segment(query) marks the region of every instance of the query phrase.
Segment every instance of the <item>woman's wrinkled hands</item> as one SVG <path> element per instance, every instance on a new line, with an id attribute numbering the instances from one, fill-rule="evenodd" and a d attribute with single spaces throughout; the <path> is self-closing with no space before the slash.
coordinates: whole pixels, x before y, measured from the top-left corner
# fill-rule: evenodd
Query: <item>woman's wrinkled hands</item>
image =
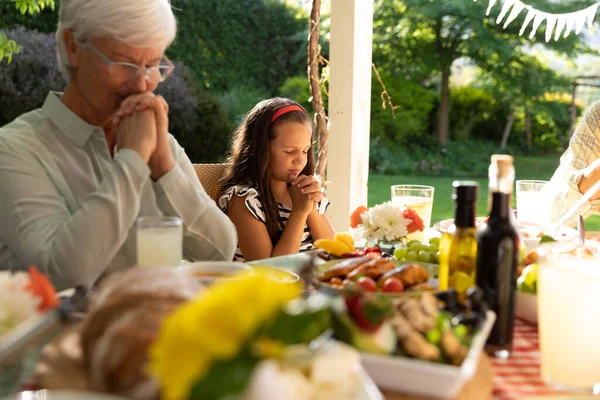
<path id="1" fill-rule="evenodd" d="M 119 109 L 113 116 L 113 125 L 117 127 L 117 138 L 118 148 L 128 148 L 119 145 L 121 136 L 136 135 L 144 135 L 145 132 L 134 132 L 131 130 L 140 129 L 147 129 L 147 126 L 128 126 L 129 129 L 119 129 L 127 120 L 135 117 L 135 115 L 149 113 L 154 114 L 155 126 L 154 130 L 147 131 L 154 134 L 156 143 L 155 148 L 148 158 L 138 152 L 148 164 L 151 170 L 151 175 L 152 179 L 157 180 L 172 168 L 175 163 L 173 155 L 169 144 L 168 133 L 168 105 L 162 96 L 154 94 L 150 92 L 140 94 L 132 95 L 123 101 Z"/>

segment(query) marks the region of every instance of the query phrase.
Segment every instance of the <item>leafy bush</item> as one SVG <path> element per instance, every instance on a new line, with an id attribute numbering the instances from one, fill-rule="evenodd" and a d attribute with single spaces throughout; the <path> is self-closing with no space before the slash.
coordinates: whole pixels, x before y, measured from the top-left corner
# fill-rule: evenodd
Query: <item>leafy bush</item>
<path id="1" fill-rule="evenodd" d="M 379 174 L 436 176 L 467 177 L 486 177 L 491 154 L 503 153 L 515 155 L 523 153 L 519 149 L 511 146 L 501 151 L 495 141 L 471 140 L 459 142 L 453 141 L 448 144 L 446 152 L 441 153 L 434 137 L 429 143 L 399 144 L 384 144 L 375 139 L 371 141 L 370 152 L 370 170 Z"/>
<path id="2" fill-rule="evenodd" d="M 500 142 L 508 113 L 508 105 L 499 101 L 490 93 L 484 89 L 468 86 L 451 88 L 450 125 L 450 131 L 451 139 L 460 141 L 475 138 L 492 140 Z"/>
<path id="3" fill-rule="evenodd" d="M 256 105 L 259 101 L 270 98 L 268 91 L 241 86 L 235 86 L 226 92 L 219 95 L 219 97 L 224 105 L 226 111 L 230 121 L 237 125 L 242 121 L 246 113 Z"/>
<path id="4" fill-rule="evenodd" d="M 287 78 L 279 89 L 278 94 L 280 96 L 289 98 L 299 103 L 309 112 L 313 112 L 312 104 L 310 100 L 312 96 L 310 90 L 310 86 L 308 81 L 307 74 Z M 323 92 L 324 107 L 327 112 L 327 96 Z"/>
<path id="5" fill-rule="evenodd" d="M 46 7 L 37 14 L 32 15 L 28 13 L 22 14 L 17 8 L 14 1 L 9 0 L 7 1 L 0 1 L 0 30 L 6 30 L 15 28 L 17 25 L 29 29 L 36 30 L 43 33 L 52 33 L 56 31 L 58 20 L 58 10 L 60 7 L 60 0 L 55 0 L 55 8 L 53 11 L 50 7 Z"/>
<path id="6" fill-rule="evenodd" d="M 308 23 L 307 18 L 302 12 L 279 0 L 179 0 L 175 5 L 174 11 L 179 25 L 177 38 L 167 53 L 171 58 L 184 63 L 192 70 L 196 80 L 207 88 L 218 91 L 227 91 L 238 85 L 266 90 L 272 95 L 287 77 L 297 75 L 305 68 Z"/>
<path id="7" fill-rule="evenodd" d="M 48 92 L 52 90 L 61 91 L 65 88 L 66 82 L 58 70 L 55 49 L 55 41 L 52 34 L 39 33 L 21 28 L 6 31 L 8 36 L 17 41 L 23 48 L 20 53 L 14 56 L 12 62 L 8 65 L 4 62 L 0 63 L 0 126 L 13 120 L 25 112 L 41 107 Z"/>
<path id="8" fill-rule="evenodd" d="M 561 151 L 563 146 L 569 141 L 569 137 L 571 95 L 564 93 L 547 93 L 537 99 L 528 107 L 527 111 L 531 117 L 531 132 L 534 146 L 536 150 L 545 152 L 552 151 Z M 517 114 L 513 128 L 515 135 L 511 137 L 512 141 L 525 141 L 526 119 L 525 110 L 521 109 Z M 583 105 L 576 101 L 577 113 L 578 117 L 583 111 Z"/>
<path id="9" fill-rule="evenodd" d="M 169 118 L 171 131 L 194 162 L 220 162 L 226 154 L 232 127 L 228 120 L 224 107 L 218 98 L 193 84 L 188 69 L 178 64 L 173 75 L 158 87 L 156 92 L 164 96 L 170 107 Z M 54 36 L 19 28 L 6 32 L 23 46 L 21 53 L 15 56 L 11 64 L 0 63 L 0 127 L 24 113 L 40 107 L 49 90 L 62 91 L 66 84 L 57 67 Z"/>
<path id="10" fill-rule="evenodd" d="M 381 77 L 387 91 L 391 97 L 394 106 L 400 106 L 395 111 L 395 118 L 393 118 L 390 108 L 386 101 L 386 109 L 383 108 L 381 94 L 383 89 L 373 73 L 371 96 L 371 138 L 382 143 L 399 143 L 408 144 L 414 141 L 428 140 L 425 135 L 429 130 L 430 115 L 434 109 L 437 97 L 436 93 L 413 81 L 407 80 L 403 77 L 391 76 L 380 70 Z"/>

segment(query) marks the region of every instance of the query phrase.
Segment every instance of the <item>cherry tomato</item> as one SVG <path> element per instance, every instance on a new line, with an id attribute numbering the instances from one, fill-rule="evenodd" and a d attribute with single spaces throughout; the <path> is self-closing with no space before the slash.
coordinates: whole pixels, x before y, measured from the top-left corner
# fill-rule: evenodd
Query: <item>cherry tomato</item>
<path id="1" fill-rule="evenodd" d="M 381 326 L 382 322 L 378 323 L 373 323 L 368 320 L 365 314 L 365 302 L 367 301 L 364 297 L 360 296 L 354 296 L 346 299 L 346 305 L 348 309 L 350 315 L 357 325 L 361 329 L 368 332 L 374 332 Z"/>
<path id="2" fill-rule="evenodd" d="M 394 292 L 398 293 L 404 291 L 404 286 L 401 280 L 397 278 L 393 277 L 389 277 L 391 278 L 388 278 L 383 282 L 382 289 L 383 292 L 390 292 L 390 293 Z"/>
<path id="3" fill-rule="evenodd" d="M 367 211 L 368 211 L 368 208 L 364 206 L 358 206 L 353 212 L 350 217 L 350 222 L 349 220 L 350 227 L 355 228 L 360 224 L 362 223 L 362 214 Z"/>
<path id="4" fill-rule="evenodd" d="M 370 277 L 363 276 L 357 280 L 357 285 L 363 290 L 372 292 L 377 291 L 377 286 L 373 279 L 369 278 Z"/>
<path id="5" fill-rule="evenodd" d="M 381 248 L 378 246 L 373 246 L 371 247 L 367 247 L 363 249 L 364 253 L 367 254 L 371 252 L 381 252 Z"/>

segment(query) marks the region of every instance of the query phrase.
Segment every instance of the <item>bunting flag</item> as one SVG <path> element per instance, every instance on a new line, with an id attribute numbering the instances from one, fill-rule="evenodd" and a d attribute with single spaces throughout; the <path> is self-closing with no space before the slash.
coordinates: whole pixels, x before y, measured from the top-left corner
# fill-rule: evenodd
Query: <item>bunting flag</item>
<path id="1" fill-rule="evenodd" d="M 530 23 L 533 24 L 528 38 L 532 39 L 535 35 L 542 22 L 546 20 L 546 26 L 545 39 L 548 43 L 553 37 L 556 42 L 564 32 L 563 37 L 568 37 L 574 28 L 575 34 L 579 34 L 582 28 L 586 25 L 591 29 L 600 1 L 584 9 L 570 13 L 558 14 L 547 13 L 536 9 L 518 0 L 504 0 L 500 13 L 495 22 L 500 25 L 504 19 L 504 29 L 517 18 L 522 11 L 526 10 L 527 12 L 524 22 L 519 33 L 520 35 L 524 34 Z M 488 16 L 498 0 L 490 0 L 486 12 Z"/>

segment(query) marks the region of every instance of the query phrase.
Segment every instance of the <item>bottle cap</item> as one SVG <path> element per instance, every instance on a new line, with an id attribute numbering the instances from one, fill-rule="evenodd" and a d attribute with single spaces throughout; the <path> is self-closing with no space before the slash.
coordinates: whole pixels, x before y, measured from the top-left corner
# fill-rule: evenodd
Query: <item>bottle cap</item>
<path id="1" fill-rule="evenodd" d="M 499 154 L 495 154 L 491 156 L 491 166 L 495 166 L 495 171 L 498 177 L 501 178 L 509 176 L 512 172 L 514 176 L 513 157 L 509 155 Z"/>
<path id="2" fill-rule="evenodd" d="M 479 187 L 479 183 L 475 181 L 454 181 L 453 183 L 454 193 L 452 197 L 455 202 L 460 203 L 473 203 L 477 202 L 478 198 Z"/>

